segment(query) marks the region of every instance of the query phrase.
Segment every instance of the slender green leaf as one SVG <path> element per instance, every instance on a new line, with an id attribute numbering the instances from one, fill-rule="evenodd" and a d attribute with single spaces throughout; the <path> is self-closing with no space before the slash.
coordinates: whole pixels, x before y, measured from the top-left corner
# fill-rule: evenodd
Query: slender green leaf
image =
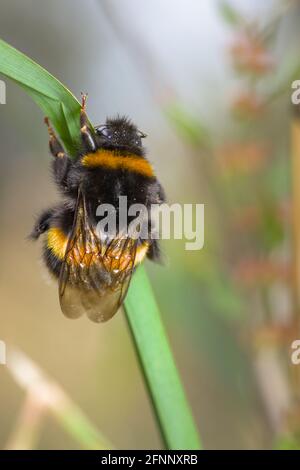
<path id="1" fill-rule="evenodd" d="M 135 274 L 126 299 L 125 307 L 130 328 L 156 413 L 160 427 L 166 446 L 171 449 L 199 449 L 200 445 L 198 434 L 183 389 L 161 321 L 159 312 L 144 268 L 140 267 Z M 20 85 L 35 101 L 51 120 L 69 152 L 72 156 L 78 143 L 80 105 L 70 91 L 44 69 L 23 54 L 4 42 L 0 40 L 0 72 Z M 63 421 L 68 429 L 75 429 L 78 436 L 81 432 L 93 435 L 88 429 L 78 413 L 74 420 L 74 413 Z M 189 131 L 194 135 L 196 140 L 196 130 Z"/>
<path id="2" fill-rule="evenodd" d="M 155 410 L 160 424 L 166 447 L 170 449 L 200 449 L 201 445 L 194 421 L 184 392 L 168 342 L 167 336 L 160 318 L 160 314 L 145 269 L 141 265 L 135 274 L 125 301 L 125 308 L 130 328 L 136 348 L 151 395 Z"/>
<path id="3" fill-rule="evenodd" d="M 79 124 L 80 104 L 72 93 L 59 81 L 43 68 L 25 55 L 0 39 L 0 73 L 20 85 L 32 98 L 42 110 L 44 114 L 48 116 L 53 124 L 70 155 L 74 155 L 76 149 L 78 145 L 79 133 Z"/>

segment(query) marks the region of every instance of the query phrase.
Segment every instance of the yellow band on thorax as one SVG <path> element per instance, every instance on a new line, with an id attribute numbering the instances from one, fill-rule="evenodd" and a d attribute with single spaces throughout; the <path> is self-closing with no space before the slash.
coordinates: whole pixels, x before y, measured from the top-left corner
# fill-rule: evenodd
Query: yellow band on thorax
<path id="1" fill-rule="evenodd" d="M 147 177 L 153 177 L 154 175 L 153 169 L 151 165 L 147 160 L 142 157 L 136 155 L 130 154 L 125 156 L 115 153 L 111 150 L 99 149 L 94 153 L 90 153 L 86 155 L 82 158 L 82 163 L 84 166 L 92 168 L 97 167 L 102 167 L 110 169 L 119 170 L 125 170 L 140 174 Z"/>

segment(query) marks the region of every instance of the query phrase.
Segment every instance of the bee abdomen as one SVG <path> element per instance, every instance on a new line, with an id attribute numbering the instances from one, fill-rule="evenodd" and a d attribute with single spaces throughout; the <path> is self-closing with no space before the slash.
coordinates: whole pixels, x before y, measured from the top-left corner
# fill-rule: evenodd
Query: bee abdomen
<path id="1" fill-rule="evenodd" d="M 68 240 L 68 236 L 64 233 L 62 229 L 58 227 L 51 227 L 47 232 L 47 239 L 46 237 L 43 253 L 44 260 L 49 270 L 55 277 L 59 277 L 62 264 L 64 258 Z"/>
<path id="2" fill-rule="evenodd" d="M 49 247 L 45 244 L 43 251 L 43 258 L 47 267 L 51 274 L 52 274 L 57 278 L 59 278 L 60 273 L 62 264 L 63 261 L 57 257 Z"/>

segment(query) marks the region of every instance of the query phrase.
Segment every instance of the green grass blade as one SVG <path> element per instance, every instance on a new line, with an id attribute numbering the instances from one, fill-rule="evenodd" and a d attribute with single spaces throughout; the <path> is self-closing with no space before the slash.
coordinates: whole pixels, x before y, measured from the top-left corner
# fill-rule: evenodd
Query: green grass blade
<path id="1" fill-rule="evenodd" d="M 159 312 L 145 269 L 141 266 L 137 270 L 134 276 L 125 301 L 125 308 L 130 328 L 146 381 L 149 389 L 166 447 L 170 449 L 200 449 L 201 445 L 194 421 L 176 368 Z"/>
<path id="2" fill-rule="evenodd" d="M 47 71 L 25 55 L 0 39 L 0 73 L 6 77 L 11 79 L 23 88 L 33 99 L 42 110 L 44 114 L 48 116 L 53 124 L 70 155 L 74 155 L 79 142 L 79 124 L 80 104 L 72 93 L 60 82 Z"/>
<path id="3" fill-rule="evenodd" d="M 172 449 L 200 449 L 199 437 L 183 389 L 160 317 L 159 311 L 157 306 L 144 268 L 140 267 L 134 276 L 125 303 L 125 309 L 135 345 L 149 390 L 162 434 L 167 448 Z M 80 105 L 72 93 L 53 76 L 29 58 L 0 39 L 0 73 L 11 79 L 19 85 L 28 93 L 51 120 L 70 155 L 73 155 L 78 142 Z"/>

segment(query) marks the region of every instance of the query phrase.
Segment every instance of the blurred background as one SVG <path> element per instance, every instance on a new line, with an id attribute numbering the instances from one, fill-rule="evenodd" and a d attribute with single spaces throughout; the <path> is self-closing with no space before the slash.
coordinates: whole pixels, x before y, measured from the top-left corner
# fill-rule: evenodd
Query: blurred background
<path id="1" fill-rule="evenodd" d="M 147 135 L 148 155 L 167 193 L 169 203 L 205 203 L 205 247 L 200 251 L 185 251 L 183 241 L 164 241 L 165 266 L 147 265 L 163 318 L 205 448 L 220 449 L 300 448 L 300 367 L 291 364 L 291 342 L 300 338 L 299 284 L 300 222 L 299 172 L 300 119 L 291 103 L 291 83 L 300 77 L 300 2 L 277 0 L 201 0 L 153 0 L 149 2 L 134 0 L 71 0 L 44 2 L 33 0 L 2 0 L 0 8 L 0 36 L 38 62 L 62 81 L 79 97 L 81 91 L 89 93 L 88 110 L 92 123 L 101 124 L 107 115 L 128 114 Z M 60 313 L 56 285 L 49 280 L 40 260 L 41 247 L 26 240 L 36 214 L 59 199 L 49 175 L 48 139 L 41 112 L 21 89 L 7 81 L 7 105 L 0 105 L 1 179 L 1 228 L 0 339 L 6 342 L 8 350 L 18 348 L 56 383 L 57 405 L 39 402 L 39 393 L 32 394 L 18 373 L 0 365 L 0 448 L 76 449 L 88 446 L 73 428 L 71 399 L 91 423 L 118 449 L 154 449 L 162 446 L 122 311 L 106 324 L 97 326 L 84 318 L 71 322 Z"/>

